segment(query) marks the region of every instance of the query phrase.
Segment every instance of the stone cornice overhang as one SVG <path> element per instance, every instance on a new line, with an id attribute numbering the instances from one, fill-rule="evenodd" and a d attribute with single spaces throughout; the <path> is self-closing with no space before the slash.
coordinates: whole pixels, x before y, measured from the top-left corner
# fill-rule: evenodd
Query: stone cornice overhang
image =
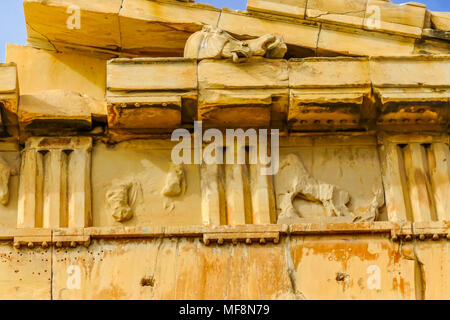
<path id="1" fill-rule="evenodd" d="M 0 101 L 4 106 L 4 107 L 12 112 L 17 112 L 18 99 L 19 93 L 18 81 L 17 72 L 17 68 L 15 63 L 9 63 L 5 64 L 0 62 Z"/>
<path id="2" fill-rule="evenodd" d="M 417 131 L 447 132 L 449 123 L 450 79 L 450 56 L 414 55 L 416 56 L 357 58 L 346 57 L 334 58 L 313 58 L 282 60 L 254 58 L 244 63 L 236 64 L 226 60 L 208 60 L 198 61 L 180 58 L 162 59 L 143 58 L 137 59 L 115 59 L 108 62 L 107 69 L 107 96 L 109 129 L 133 134 L 157 132 L 170 132 L 175 128 L 182 127 L 191 128 L 194 120 L 202 120 L 204 126 L 222 128 L 269 127 L 296 132 L 361 131 L 369 130 L 410 132 Z"/>
<path id="3" fill-rule="evenodd" d="M 248 244 L 269 242 L 278 243 L 282 237 L 291 236 L 315 236 L 320 235 L 324 236 L 349 235 L 384 235 L 389 237 L 394 241 L 409 241 L 414 239 L 439 241 L 449 239 L 449 222 L 410 222 L 401 224 L 385 221 L 379 222 L 345 223 L 302 223 L 298 224 L 217 226 L 215 227 L 194 225 L 190 226 L 149 226 L 127 227 L 99 227 L 77 228 L 58 228 L 52 229 L 34 228 L 10 229 L 0 228 L 0 241 L 13 242 L 15 247 L 27 246 L 31 248 L 38 246 L 47 247 L 51 245 L 58 247 L 68 246 L 75 247 L 79 245 L 89 246 L 91 241 L 97 239 L 121 240 L 136 239 L 167 238 L 201 238 L 205 245 L 244 242 Z"/>
<path id="4" fill-rule="evenodd" d="M 194 120 L 203 120 L 203 127 L 226 128 L 280 128 L 284 134 L 344 132 L 423 132 L 448 133 L 450 108 L 450 56 L 414 55 L 416 56 L 357 58 L 346 57 L 279 60 L 253 58 L 244 63 L 236 64 L 226 60 L 198 60 L 179 58 L 159 58 L 115 59 L 108 62 L 107 67 L 107 131 L 91 132 L 96 124 L 94 106 L 101 103 L 85 96 L 69 92 L 49 91 L 39 100 L 28 101 L 25 96 L 19 97 L 16 66 L 12 64 L 0 65 L 0 97 L 3 107 L 3 126 L 7 129 L 1 140 L 15 139 L 19 136 L 24 139 L 30 135 L 60 135 L 62 131 L 50 129 L 52 124 L 64 124 L 65 134 L 107 136 L 109 141 L 119 141 L 135 138 L 166 136 L 177 128 L 192 129 Z M 54 109 L 39 104 L 30 109 L 29 102 L 56 100 L 58 107 Z M 67 105 L 86 107 L 67 109 L 62 114 L 60 109 Z"/>
<path id="5" fill-rule="evenodd" d="M 17 115 L 19 96 L 19 90 L 17 68 L 15 63 L 8 63 L 6 64 L 0 63 L 0 106 L 2 106 L 2 112 L 0 118 L 0 135 L 4 141 L 5 140 L 12 136 L 17 135 Z"/>
<path id="6" fill-rule="evenodd" d="M 450 52 L 449 35 L 447 30 L 446 17 L 426 10 L 425 6 L 415 3 L 396 5 L 388 2 L 375 0 L 336 1 L 286 1 L 284 6 L 273 0 L 249 0 L 248 11 L 221 10 L 208 5 L 172 0 L 123 0 L 79 1 L 75 4 L 80 8 L 80 26 L 68 28 L 67 23 L 75 11 L 68 7 L 74 3 L 67 0 L 24 0 L 25 15 L 28 32 L 28 43 L 35 47 L 64 52 L 71 51 L 108 58 L 119 57 L 158 56 L 182 56 L 186 40 L 192 33 L 201 29 L 204 24 L 216 25 L 239 38 L 251 38 L 270 32 L 282 35 L 289 47 L 289 54 L 296 57 L 330 55 L 368 56 L 373 55 L 408 55 L 417 53 L 436 54 L 445 54 Z M 380 19 L 378 24 L 373 24 L 371 14 L 374 6 L 379 13 Z"/>

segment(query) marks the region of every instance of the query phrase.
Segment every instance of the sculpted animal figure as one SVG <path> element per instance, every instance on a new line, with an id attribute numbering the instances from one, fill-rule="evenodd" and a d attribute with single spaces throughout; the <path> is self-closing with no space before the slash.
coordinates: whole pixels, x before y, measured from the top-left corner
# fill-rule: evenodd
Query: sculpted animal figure
<path id="1" fill-rule="evenodd" d="M 253 56 L 262 56 L 274 59 L 279 58 L 283 58 L 287 50 L 287 48 L 282 38 L 271 34 L 264 35 L 256 39 L 243 41 L 236 39 L 226 32 L 219 28 L 214 27 L 210 25 L 204 25 L 202 30 L 195 33 L 189 37 L 186 43 L 184 54 L 184 58 L 194 58 L 199 60 L 206 59 L 232 59 L 234 63 L 244 62 Z"/>
<path id="2" fill-rule="evenodd" d="M 293 205 L 295 198 L 300 197 L 313 202 L 319 202 L 324 206 L 327 211 L 327 216 L 347 217 L 352 221 L 375 221 L 378 212 L 378 208 L 384 204 L 384 199 L 383 190 L 377 190 L 373 200 L 370 204 L 366 213 L 361 216 L 354 214 L 347 206 L 350 200 L 350 196 L 348 192 L 334 185 L 319 181 L 311 176 L 298 156 L 294 154 L 290 154 L 283 158 L 280 164 L 280 170 L 279 179 L 285 179 L 291 182 L 286 184 L 286 187 L 278 192 L 281 211 L 279 218 L 292 218 L 300 215 Z"/>
<path id="3" fill-rule="evenodd" d="M 184 170 L 182 165 L 172 165 L 167 176 L 166 184 L 162 192 L 164 196 L 169 197 L 176 197 L 181 195 L 185 191 L 186 185 L 184 179 Z"/>
<path id="4" fill-rule="evenodd" d="M 112 211 L 112 215 L 115 220 L 119 222 L 123 222 L 128 220 L 133 217 L 133 212 L 132 207 L 136 199 L 137 195 L 137 190 L 138 186 L 133 182 L 123 182 L 113 186 L 107 191 L 106 195 L 106 199 L 108 204 Z"/>

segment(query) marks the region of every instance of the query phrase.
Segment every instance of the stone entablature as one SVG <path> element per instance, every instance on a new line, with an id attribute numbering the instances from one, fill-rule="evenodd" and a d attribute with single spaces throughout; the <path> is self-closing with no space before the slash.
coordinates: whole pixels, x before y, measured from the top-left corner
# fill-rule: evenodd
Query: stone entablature
<path id="1" fill-rule="evenodd" d="M 448 114 L 450 94 L 449 56 L 434 56 L 419 55 L 403 57 L 350 58 L 346 57 L 293 59 L 289 60 L 253 58 L 246 62 L 237 64 L 227 60 L 203 60 L 197 63 L 190 59 L 117 59 L 109 62 L 107 72 L 108 76 L 107 91 L 109 125 L 111 129 L 127 128 L 151 129 L 169 130 L 182 126 L 192 126 L 194 119 L 202 120 L 206 126 L 225 128 L 244 127 L 277 127 L 294 131 L 373 130 L 408 131 L 426 130 L 446 132 L 449 123 Z M 137 121 L 133 111 L 142 115 L 149 111 L 154 117 L 143 116 Z M 152 77 L 153 73 L 161 75 L 157 78 Z"/>
<path id="2" fill-rule="evenodd" d="M 91 240 L 108 239 L 150 239 L 173 238 L 185 238 L 200 239 L 204 245 L 216 245 L 244 243 L 248 245 L 269 243 L 278 244 L 280 240 L 288 236 L 347 235 L 355 234 L 360 235 L 385 235 L 394 241 L 430 240 L 443 242 L 450 237 L 449 228 L 450 222 L 409 222 L 400 224 L 388 221 L 379 221 L 375 222 L 343 223 L 321 223 L 270 225 L 265 224 L 261 225 L 221 226 L 149 226 L 127 227 L 99 227 L 39 229 L 35 228 L 1 229 L 0 240 L 5 241 L 14 241 L 15 247 L 25 246 L 32 248 L 37 245 L 45 248 L 53 244 L 58 246 L 73 247 L 80 245 L 88 247 Z"/>
<path id="3" fill-rule="evenodd" d="M 416 2 L 397 6 L 388 1 L 249 0 L 247 12 L 219 9 L 186 1 L 114 0 L 80 0 L 74 8 L 68 0 L 24 0 L 30 45 L 38 47 L 8 45 L 7 60 L 16 64 L 0 64 L 0 103 L 3 127 L 0 138 L 0 298 L 85 299 L 439 299 L 449 296 L 450 144 L 449 135 L 450 63 L 447 13 L 432 13 Z M 213 147 L 227 155 L 234 154 L 230 148 L 196 139 L 194 120 L 202 120 L 204 128 L 280 129 L 278 172 L 268 176 L 261 174 L 267 163 L 175 163 L 172 153 L 177 142 L 169 139 L 173 129 L 184 128 L 188 138 L 193 130 L 194 144 L 182 150 L 191 155 Z M 237 147 L 247 159 L 255 149 L 244 143 Z M 190 49 L 182 59 L 185 42 L 191 36 Z M 209 51 L 197 45 L 221 44 Z M 257 148 L 270 149 L 266 140 Z M 277 59 L 284 53 L 287 43 L 286 59 Z M 207 42 L 218 35 L 222 39 Z"/>
<path id="4" fill-rule="evenodd" d="M 194 117 L 197 104 L 198 89 L 197 80 L 197 60 L 177 58 L 138 58 L 133 60 L 121 59 L 112 60 L 108 64 L 107 82 L 108 110 L 108 124 L 111 129 L 127 130 L 135 133 L 170 129 L 181 126 L 183 122 L 187 122 Z"/>
<path id="5" fill-rule="evenodd" d="M 265 127 L 282 128 L 282 148 L 301 153 L 294 156 L 288 152 L 281 151 L 282 159 L 299 159 L 290 163 L 301 184 L 290 182 L 290 174 L 282 180 L 283 170 L 272 181 L 255 174 L 259 165 L 205 165 L 175 169 L 157 179 L 167 181 L 158 192 L 143 177 L 155 175 L 154 168 L 138 172 L 129 169 L 120 184 L 113 176 L 97 173 L 92 183 L 100 183 L 101 187 L 93 192 L 97 205 L 107 199 L 109 207 L 102 204 L 99 213 L 93 213 L 98 226 L 111 224 L 103 215 L 116 207 L 114 217 L 119 223 L 138 224 L 140 219 L 148 219 L 142 211 L 150 200 L 163 202 L 162 212 L 178 211 L 174 204 L 185 196 L 186 185 L 192 197 L 189 203 L 195 209 L 192 218 L 200 224 L 225 225 L 283 223 L 279 216 L 296 221 L 306 222 L 316 219 L 330 220 L 335 213 L 335 221 L 386 220 L 397 222 L 447 221 L 449 212 L 446 194 L 450 184 L 448 176 L 448 107 L 449 103 L 448 56 L 419 56 L 405 57 L 272 59 L 252 58 L 248 62 L 236 63 L 230 60 L 198 60 L 179 58 L 112 59 L 107 66 L 107 86 L 108 122 L 103 129 L 90 131 L 101 106 L 98 101 L 75 93 L 63 91 L 49 91 L 21 97 L 18 110 L 21 135 L 9 138 L 27 141 L 23 152 L 19 198 L 18 226 L 24 228 L 78 226 L 90 226 L 90 147 L 76 147 L 77 142 L 92 139 L 111 142 L 130 141 L 135 158 L 144 161 L 134 138 L 155 139 L 179 127 L 192 128 L 193 120 L 202 120 L 205 127 L 232 128 Z M 339 140 L 350 148 L 350 154 L 343 148 L 335 150 L 345 159 L 359 158 L 362 166 L 373 166 L 373 175 L 361 172 L 373 190 L 361 188 L 361 194 L 341 187 L 342 179 L 320 179 L 308 163 L 308 150 L 316 150 L 316 143 L 296 142 L 296 135 L 332 134 L 337 130 L 341 131 Z M 320 202 L 326 210 L 317 217 L 314 212 L 323 212 L 323 207 L 311 207 L 311 203 L 293 205 L 295 198 L 306 191 L 310 200 Z M 73 191 L 80 199 L 71 198 L 70 173 L 87 179 Z M 323 187 L 341 195 L 337 202 L 316 191 Z M 358 156 L 358 134 L 369 139 L 361 143 L 370 157 Z M 170 143 L 163 146 L 157 157 L 170 162 Z M 3 77 L 16 82 L 14 65 L 8 65 Z M 95 166 L 104 156 L 103 147 L 96 147 Z M 71 167 L 74 154 L 80 154 L 79 169 Z M 180 189 L 174 197 L 164 191 L 172 185 Z M 170 223 L 185 225 L 189 218 L 180 217 Z M 192 170 L 197 170 L 197 184 L 192 190 Z M 320 159 L 327 156 L 319 149 L 313 152 Z M 380 158 L 377 154 L 377 144 L 370 139 L 379 138 Z M 64 127 L 57 131 L 52 125 L 62 122 Z M 70 131 L 66 138 L 50 137 Z M 281 195 L 285 189 L 292 193 L 287 198 Z M 60 111 L 66 104 L 78 106 Z M 384 131 L 409 133 L 393 135 Z M 343 161 L 339 170 L 348 170 Z M 327 148 L 334 149 L 329 137 Z M 44 147 L 36 149 L 42 139 Z M 34 134 L 48 137 L 28 137 Z M 85 208 L 75 210 L 75 204 Z M 387 210 L 382 209 L 386 198 Z M 419 130 L 428 132 L 413 134 Z"/>
<path id="6" fill-rule="evenodd" d="M 448 258 L 448 224 L 395 224 L 388 222 L 350 224 L 304 224 L 285 226 L 251 226 L 214 229 L 196 226 L 178 227 L 126 227 L 47 230 L 0 229 L 0 254 L 6 258 L 0 261 L 1 296 L 6 298 L 51 299 L 244 299 L 422 299 L 441 299 L 447 297 Z M 14 240 L 19 249 L 11 248 Z M 118 272 L 126 267 L 126 275 Z"/>
<path id="7" fill-rule="evenodd" d="M 20 170 L 20 183 L 8 184 L 8 180 L 2 182 L 12 197 L 7 209 L 17 215 L 17 227 L 22 228 L 67 228 L 104 227 L 117 225 L 134 226 L 150 225 L 165 226 L 182 226 L 195 224 L 209 226 L 224 226 L 311 223 L 331 223 L 367 221 L 390 221 L 401 224 L 408 222 L 429 223 L 436 221 L 444 222 L 449 220 L 448 190 L 450 186 L 448 160 L 450 156 L 448 134 L 417 134 L 353 133 L 295 135 L 280 138 L 280 170 L 273 177 L 260 175 L 260 164 L 198 164 L 175 166 L 171 164 L 171 151 L 174 143 L 166 140 L 130 140 L 111 146 L 96 138 L 96 145 L 91 147 L 91 137 L 33 137 L 28 139 L 22 154 L 22 166 Z M 7 161 L 3 167 L 15 176 L 17 171 L 10 159 L 13 151 L 0 153 Z"/>
<path id="8" fill-rule="evenodd" d="M 303 19 L 335 24 L 342 25 L 348 25 L 369 30 L 374 30 L 420 38 L 422 34 L 426 17 L 426 6 L 422 4 L 412 2 L 401 5 L 397 5 L 385 0 L 355 0 L 350 2 L 337 0 L 299 0 L 301 1 L 291 0 L 278 1 L 272 0 L 249 0 L 247 7 L 249 11 L 263 12 L 296 17 Z M 380 14 L 380 25 L 377 27 L 373 25 L 374 14 Z M 375 10 L 379 10 L 379 12 L 372 12 Z"/>
<path id="9" fill-rule="evenodd" d="M 151 1 L 147 0 L 130 0 L 98 1 L 94 4 L 88 1 L 81 1 L 78 5 L 83 27 L 67 30 L 66 22 L 72 13 L 67 13 L 67 2 L 63 0 L 25 0 L 24 5 L 28 31 L 28 41 L 32 46 L 63 52 L 73 51 L 105 57 L 164 56 L 182 56 L 185 43 L 190 34 L 200 30 L 204 24 L 216 26 L 239 37 L 254 38 L 270 32 L 283 36 L 293 56 L 312 56 L 323 53 L 331 53 L 345 55 L 407 55 L 417 53 L 448 53 L 449 26 L 448 17 L 444 14 L 427 11 L 424 5 L 412 2 L 401 5 L 381 0 L 328 1 L 316 0 L 286 0 L 282 1 L 266 0 L 249 0 L 247 12 L 225 9 L 221 10 L 208 5 L 172 0 Z M 108 34 L 93 30 L 109 30 Z M 49 16 L 52 20 L 50 25 L 47 20 Z"/>

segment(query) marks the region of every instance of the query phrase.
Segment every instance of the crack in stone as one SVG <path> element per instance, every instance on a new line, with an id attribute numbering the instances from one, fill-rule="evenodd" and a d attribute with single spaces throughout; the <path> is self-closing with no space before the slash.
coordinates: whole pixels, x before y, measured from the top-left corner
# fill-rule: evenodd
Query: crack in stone
<path id="1" fill-rule="evenodd" d="M 416 240 L 414 240 L 413 246 L 414 258 L 416 265 L 415 276 L 416 274 L 416 299 L 425 300 L 426 284 L 425 272 L 424 268 L 424 264 L 421 260 L 420 262 L 419 256 L 417 252 Z M 418 292 L 418 296 L 417 298 L 417 294 Z"/>
<path id="2" fill-rule="evenodd" d="M 26 25 L 34 32 L 38 34 L 47 40 L 47 41 L 53 48 L 56 52 L 59 52 L 55 46 L 49 38 L 40 32 L 39 32 L 34 28 L 27 22 L 26 21 Z"/>
<path id="3" fill-rule="evenodd" d="M 301 292 L 297 293 L 296 280 L 296 272 L 291 254 L 291 244 L 290 246 L 291 238 L 289 234 L 288 234 L 286 238 L 285 253 L 287 268 L 289 278 L 293 295 L 294 295 L 295 299 L 300 300 L 306 300 L 306 297 Z"/>
<path id="4" fill-rule="evenodd" d="M 405 260 L 414 261 L 415 265 L 415 280 L 414 282 L 416 294 L 416 300 L 425 300 L 426 282 L 424 264 L 420 259 L 417 250 L 417 243 L 416 239 L 412 240 L 413 252 L 413 256 L 410 256 L 403 251 L 403 239 L 399 236 L 399 247 L 398 251 Z M 400 234 L 403 227 L 406 222 L 402 222 L 400 226 Z M 412 237 L 415 238 L 414 229 L 412 231 Z"/>
<path id="5" fill-rule="evenodd" d="M 219 28 L 221 18 L 223 10 L 220 10 L 218 20 L 217 18 L 216 28 Z"/>
<path id="6" fill-rule="evenodd" d="M 177 298 L 178 279 L 179 255 L 179 245 L 180 239 L 176 237 L 175 259 L 174 284 L 175 288 L 174 289 L 174 300 L 178 299 Z"/>
<path id="7" fill-rule="evenodd" d="M 164 241 L 164 238 L 161 238 L 159 243 L 157 249 L 155 260 L 154 266 L 151 278 L 155 279 L 154 276 L 155 276 L 156 270 L 158 263 L 158 258 L 160 251 L 162 245 Z"/>
<path id="8" fill-rule="evenodd" d="M 355 14 L 360 13 L 362 13 L 366 11 L 367 10 L 358 10 L 354 11 L 351 11 L 339 13 L 332 12 L 328 12 L 328 11 L 324 13 L 320 14 L 316 16 L 309 16 L 309 18 L 319 18 L 323 16 L 334 14 L 335 15 L 349 15 L 355 13 Z"/>
<path id="9" fill-rule="evenodd" d="M 54 276 L 53 255 L 56 254 L 56 250 L 54 253 L 53 248 L 53 246 L 50 245 L 49 247 L 50 255 L 50 300 L 54 300 L 53 292 L 54 286 L 53 287 Z M 51 239 L 53 239 L 53 230 L 51 230 Z"/>
<path id="10" fill-rule="evenodd" d="M 124 3 L 125 0 L 122 0 L 121 5 L 118 11 L 117 16 L 118 25 L 119 33 L 120 48 L 118 48 L 120 52 L 121 51 L 122 51 L 123 44 L 122 37 L 122 31 L 120 19 L 120 14 L 123 7 Z"/>

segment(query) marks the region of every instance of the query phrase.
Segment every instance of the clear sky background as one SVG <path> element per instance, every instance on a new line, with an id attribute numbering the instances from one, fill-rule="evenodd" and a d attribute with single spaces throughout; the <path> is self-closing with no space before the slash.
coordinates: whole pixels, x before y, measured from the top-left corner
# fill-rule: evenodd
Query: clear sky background
<path id="1" fill-rule="evenodd" d="M 22 0 L 0 0 L 0 62 L 4 62 L 5 48 L 5 43 L 25 44 L 26 40 L 26 32 L 25 23 L 22 4 Z M 195 2 L 206 3 L 219 7 L 225 7 L 235 9 L 245 10 L 246 4 L 246 0 L 198 0 Z M 436 11 L 450 11 L 450 0 L 415 0 L 426 4 L 428 9 Z M 408 2 L 408 0 L 392 0 L 396 3 L 401 3 Z"/>

